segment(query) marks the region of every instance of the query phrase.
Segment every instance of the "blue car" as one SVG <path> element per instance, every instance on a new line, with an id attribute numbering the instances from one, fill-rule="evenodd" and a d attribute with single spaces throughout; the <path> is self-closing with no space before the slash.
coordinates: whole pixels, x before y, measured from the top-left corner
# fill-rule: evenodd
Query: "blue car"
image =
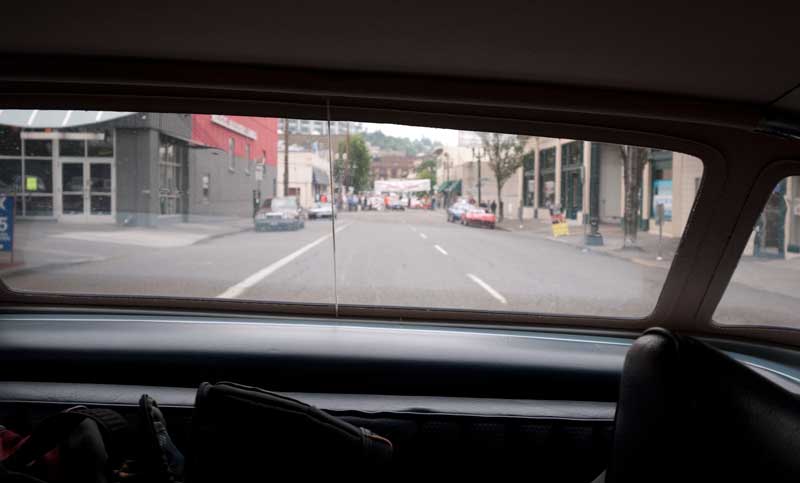
<path id="1" fill-rule="evenodd" d="M 448 222 L 456 222 L 460 221 L 464 214 L 471 206 L 468 202 L 456 202 L 448 208 L 447 213 L 447 218 Z"/>

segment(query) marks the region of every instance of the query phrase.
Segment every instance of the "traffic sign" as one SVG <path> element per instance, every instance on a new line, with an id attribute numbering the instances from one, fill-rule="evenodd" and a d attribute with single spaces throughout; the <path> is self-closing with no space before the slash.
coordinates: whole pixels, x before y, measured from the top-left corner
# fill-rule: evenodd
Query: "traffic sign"
<path id="1" fill-rule="evenodd" d="M 13 252 L 14 212 L 14 204 L 15 200 L 13 196 L 0 195 L 0 251 Z"/>

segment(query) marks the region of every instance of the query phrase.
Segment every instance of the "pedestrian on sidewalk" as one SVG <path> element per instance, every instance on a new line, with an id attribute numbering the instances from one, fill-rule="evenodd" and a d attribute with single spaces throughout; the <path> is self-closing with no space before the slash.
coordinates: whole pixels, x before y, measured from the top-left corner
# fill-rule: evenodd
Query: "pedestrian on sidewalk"
<path id="1" fill-rule="evenodd" d="M 491 208 L 492 214 L 496 215 L 497 205 L 496 201 L 492 200 L 490 207 Z"/>

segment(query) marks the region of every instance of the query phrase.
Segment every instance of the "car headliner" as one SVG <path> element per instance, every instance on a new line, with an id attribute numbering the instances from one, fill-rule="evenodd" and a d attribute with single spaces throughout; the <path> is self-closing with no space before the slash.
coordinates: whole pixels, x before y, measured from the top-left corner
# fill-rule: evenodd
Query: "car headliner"
<path id="1" fill-rule="evenodd" d="M 512 1 L 488 2 L 397 2 L 359 0 L 347 2 L 264 2 L 232 0 L 224 4 L 181 0 L 166 2 L 113 2 L 94 0 L 81 0 L 70 2 L 12 2 L 3 6 L 4 25 L 0 35 L 0 53 L 93 55 L 247 63 L 264 65 L 530 81 L 567 85 L 615 88 L 764 104 L 780 99 L 800 83 L 800 63 L 795 61 L 800 3 L 784 2 L 771 8 L 768 2 L 669 2 L 657 7 L 649 2 Z M 785 107 L 800 110 L 800 94 L 783 100 Z"/>

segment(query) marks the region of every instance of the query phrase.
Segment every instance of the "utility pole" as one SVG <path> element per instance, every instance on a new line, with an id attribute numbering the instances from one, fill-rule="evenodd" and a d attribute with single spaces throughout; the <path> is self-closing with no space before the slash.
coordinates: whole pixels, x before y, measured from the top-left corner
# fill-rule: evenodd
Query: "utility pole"
<path id="1" fill-rule="evenodd" d="M 472 149 L 473 155 L 477 160 L 477 173 L 478 181 L 477 179 L 478 201 L 478 205 L 480 206 L 482 199 L 481 193 L 482 193 L 481 187 L 482 187 L 481 161 L 481 150 L 479 149 L 476 156 L 476 152 L 474 146 Z"/>
<path id="2" fill-rule="evenodd" d="M 345 190 L 348 183 L 352 186 L 351 173 L 351 161 L 349 156 L 350 138 L 350 132 L 349 121 L 346 124 L 346 131 L 345 160 L 346 171 L 345 180 Z"/>
<path id="3" fill-rule="evenodd" d="M 288 197 L 289 189 L 289 130 L 288 119 L 284 117 L 284 162 L 283 185 L 283 195 Z"/>

